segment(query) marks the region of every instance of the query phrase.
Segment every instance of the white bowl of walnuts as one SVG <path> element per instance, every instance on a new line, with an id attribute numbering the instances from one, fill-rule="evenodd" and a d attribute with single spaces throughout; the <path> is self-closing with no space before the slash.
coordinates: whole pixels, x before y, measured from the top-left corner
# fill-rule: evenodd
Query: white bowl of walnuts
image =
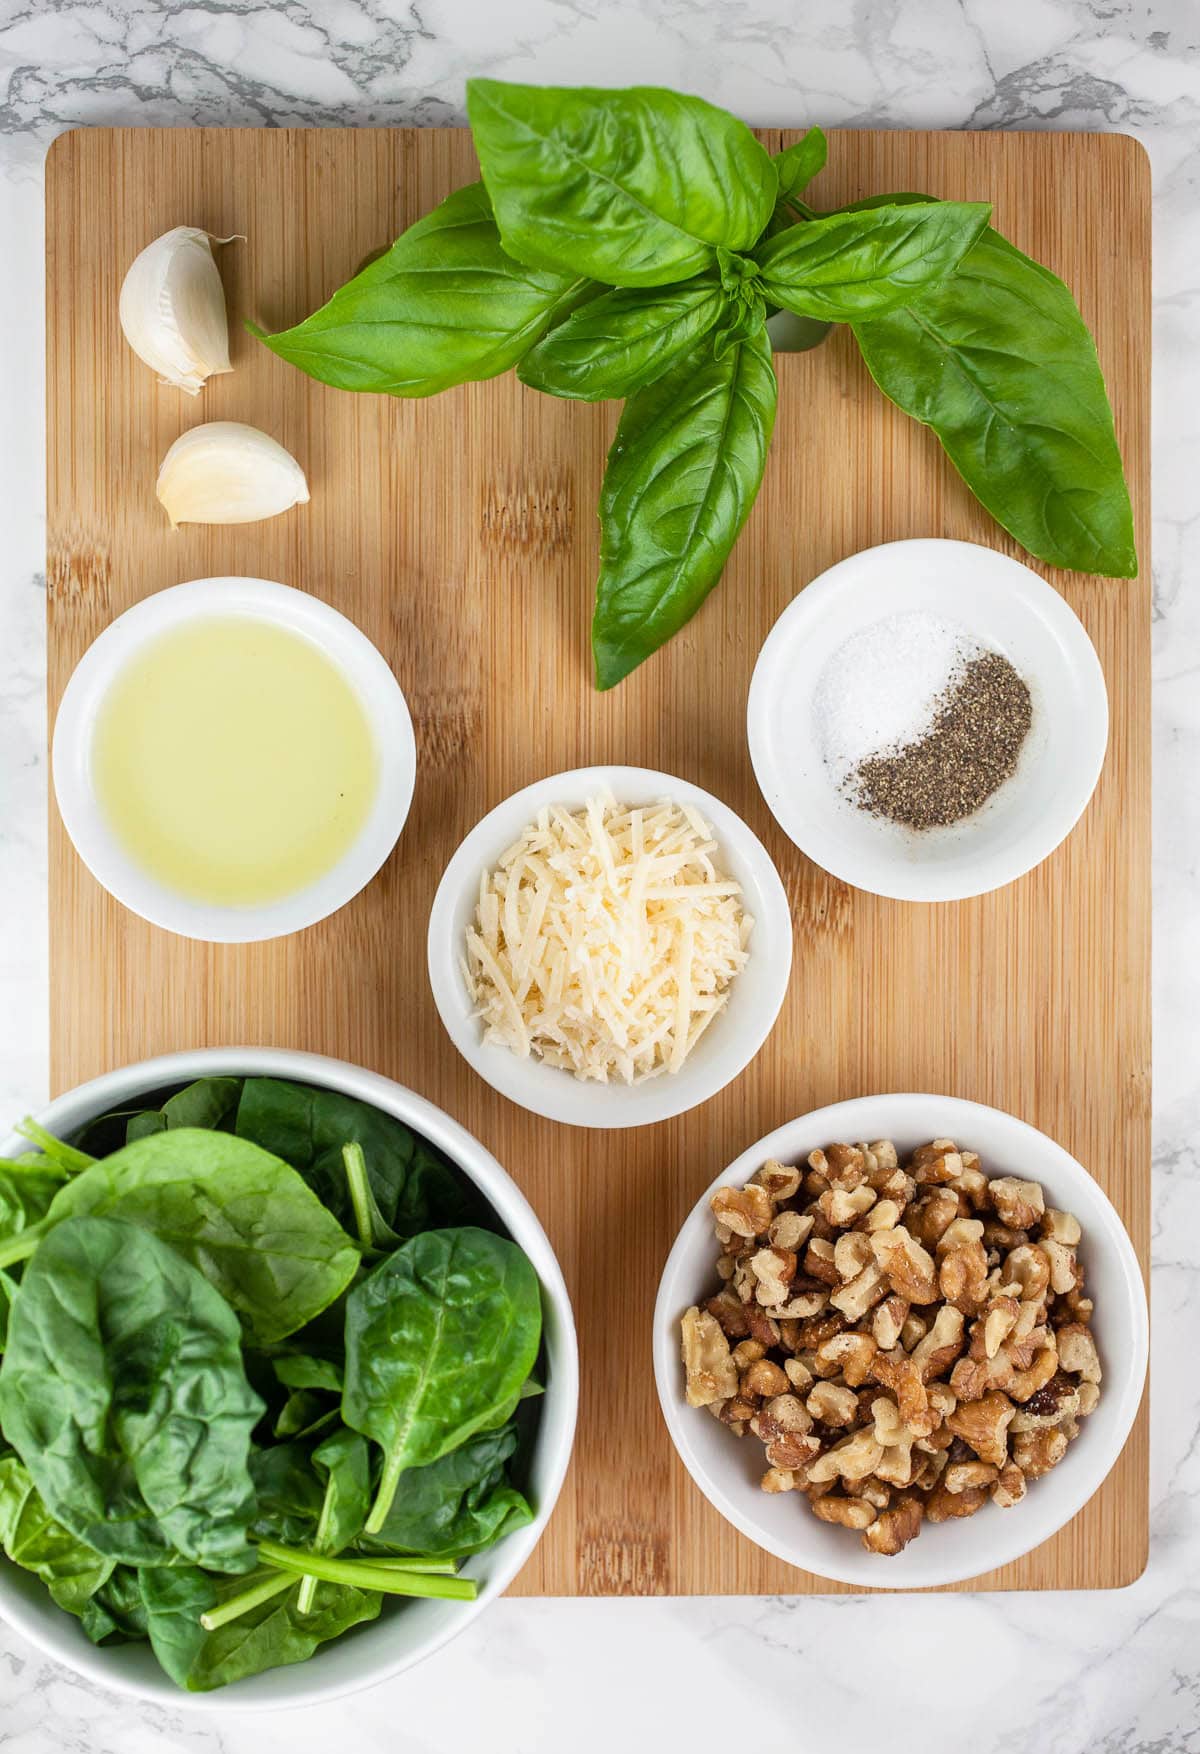
<path id="1" fill-rule="evenodd" d="M 721 1174 L 689 1215 L 669 1256 L 658 1291 L 654 1337 L 656 1381 L 666 1422 L 682 1461 L 710 1502 L 747 1537 L 789 1564 L 843 1583 L 900 1588 L 941 1586 L 978 1576 L 1024 1555 L 1065 1525 L 1096 1491 L 1120 1455 L 1140 1402 L 1147 1367 L 1148 1317 L 1141 1271 L 1120 1217 L 1087 1171 L 1048 1137 L 1006 1113 L 957 1099 L 908 1094 L 857 1098 L 793 1121 L 757 1143 Z"/>

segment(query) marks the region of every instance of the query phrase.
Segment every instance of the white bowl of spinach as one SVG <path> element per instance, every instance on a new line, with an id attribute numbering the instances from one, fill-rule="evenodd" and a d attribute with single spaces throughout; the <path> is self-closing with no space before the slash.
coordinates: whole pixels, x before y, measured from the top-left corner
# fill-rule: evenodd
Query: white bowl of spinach
<path id="1" fill-rule="evenodd" d="M 395 1675 L 449 1640 L 506 1587 L 537 1543 L 562 1484 L 573 1440 L 579 1384 L 575 1332 L 563 1277 L 534 1212 L 494 1158 L 441 1110 L 386 1078 L 319 1056 L 267 1049 L 214 1049 L 166 1056 L 108 1074 L 64 1096 L 7 1142 L 0 1186 L 0 1615 L 45 1652 L 104 1685 L 158 1701 L 273 1709 L 327 1699 Z"/>

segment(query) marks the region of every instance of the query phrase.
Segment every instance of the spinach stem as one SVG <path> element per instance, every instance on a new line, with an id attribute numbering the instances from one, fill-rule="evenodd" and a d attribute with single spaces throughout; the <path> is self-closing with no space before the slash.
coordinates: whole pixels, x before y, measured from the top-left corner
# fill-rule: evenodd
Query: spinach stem
<path id="1" fill-rule="evenodd" d="M 409 1596 L 472 1601 L 478 1592 L 474 1580 L 438 1573 L 404 1570 L 394 1564 L 380 1565 L 368 1560 L 342 1560 L 287 1547 L 268 1540 L 257 1542 L 258 1555 L 267 1563 L 291 1574 L 312 1575 L 321 1580 L 362 1589 Z"/>
<path id="2" fill-rule="evenodd" d="M 274 1571 L 255 1584 L 231 1597 L 217 1607 L 200 1615 L 200 1624 L 205 1631 L 212 1632 L 295 1585 L 296 1579 L 293 1574 Z"/>
<path id="3" fill-rule="evenodd" d="M 373 1202 L 366 1169 L 365 1158 L 361 1145 L 354 1140 L 343 1145 L 342 1152 L 349 1192 L 360 1243 L 364 1250 L 371 1250 L 374 1246 L 374 1232 L 372 1218 Z"/>
<path id="4" fill-rule="evenodd" d="M 403 1467 L 397 1455 L 388 1455 L 384 1464 L 376 1497 L 365 1524 L 365 1534 L 377 1534 L 384 1524 L 393 1501 Z"/>
<path id="5" fill-rule="evenodd" d="M 315 1552 L 319 1553 L 327 1546 L 329 1526 L 335 1489 L 332 1469 L 326 1482 L 320 1514 L 312 1543 Z M 298 1614 L 308 1614 L 313 1606 L 318 1580 L 314 1574 L 308 1573 L 302 1578 L 296 1605 Z"/>
<path id="6" fill-rule="evenodd" d="M 58 1139 L 29 1116 L 16 1129 L 17 1133 L 40 1147 L 52 1164 L 68 1175 L 80 1172 L 92 1166 L 96 1159 Z"/>

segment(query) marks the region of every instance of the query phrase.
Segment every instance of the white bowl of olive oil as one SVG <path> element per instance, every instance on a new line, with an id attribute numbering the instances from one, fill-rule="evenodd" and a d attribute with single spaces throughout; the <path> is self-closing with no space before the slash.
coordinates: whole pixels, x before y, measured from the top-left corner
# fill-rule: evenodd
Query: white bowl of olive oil
<path id="1" fill-rule="evenodd" d="M 344 905 L 375 875 L 394 845 L 409 811 L 415 776 L 415 747 L 410 716 L 400 687 L 381 653 L 352 622 L 314 596 L 268 580 L 226 577 L 193 581 L 155 593 L 119 616 L 90 646 L 68 683 L 56 718 L 52 752 L 54 786 L 63 822 L 78 853 L 98 881 L 124 905 L 154 924 L 188 937 L 215 942 L 256 942 L 304 929 Z"/>

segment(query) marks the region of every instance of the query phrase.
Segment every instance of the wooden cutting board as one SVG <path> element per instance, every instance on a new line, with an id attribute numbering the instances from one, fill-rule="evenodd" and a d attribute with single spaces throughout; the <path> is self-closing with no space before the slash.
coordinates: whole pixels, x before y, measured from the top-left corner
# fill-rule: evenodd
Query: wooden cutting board
<path id="1" fill-rule="evenodd" d="M 596 495 L 617 409 L 552 401 L 507 378 L 416 403 L 335 393 L 285 366 L 242 331 L 245 317 L 277 329 L 308 314 L 371 253 L 477 171 L 466 131 L 80 130 L 56 141 L 47 168 L 50 707 L 88 644 L 124 606 L 179 580 L 234 572 L 278 579 L 320 595 L 354 618 L 392 662 L 412 709 L 420 754 L 414 807 L 395 855 L 365 893 L 331 920 L 284 941 L 249 947 L 202 946 L 152 929 L 105 896 L 78 861 L 51 806 L 52 1081 L 56 1091 L 144 1055 L 205 1044 L 269 1044 L 319 1050 L 387 1073 L 440 1103 L 492 1148 L 532 1198 L 563 1264 L 579 1320 L 583 1390 L 575 1464 L 549 1531 L 515 1587 L 523 1594 L 796 1593 L 835 1587 L 765 1556 L 725 1524 L 691 1485 L 668 1442 L 652 1387 L 649 1318 L 660 1267 L 682 1217 L 711 1179 L 753 1139 L 817 1105 L 875 1090 L 939 1090 L 1009 1109 L 1063 1142 L 1111 1194 L 1146 1262 L 1149 1200 L 1149 168 L 1140 146 L 1118 135 L 835 133 L 815 198 L 823 207 L 890 189 L 994 201 L 998 227 L 1072 284 L 1099 342 L 1137 509 L 1143 574 L 1136 583 L 1047 574 L 1081 616 L 1103 660 L 1113 716 L 1108 761 L 1092 805 L 1069 841 L 1038 870 L 999 893 L 953 906 L 900 905 L 853 891 L 809 863 L 776 828 L 753 782 L 743 725 L 748 678 L 766 631 L 804 583 L 854 550 L 892 538 L 951 535 L 1018 552 L 972 500 L 930 437 L 884 404 L 841 334 L 814 353 L 779 358 L 780 412 L 764 490 L 718 590 L 680 637 L 612 694 L 592 691 L 587 636 L 597 552 Z M 789 997 L 773 1035 L 748 1072 L 699 1112 L 623 1135 L 556 1127 L 507 1104 L 465 1067 L 441 1029 L 426 982 L 424 928 L 438 876 L 463 833 L 510 791 L 555 770 L 611 760 L 683 774 L 742 812 L 774 856 L 792 903 L 797 948 Z M 121 341 L 116 310 L 122 273 L 145 242 L 180 222 L 245 238 L 222 253 L 236 368 L 193 401 L 161 386 Z M 158 461 L 183 428 L 217 418 L 245 420 L 272 431 L 307 466 L 313 502 L 270 523 L 171 533 L 153 495 Z M 1121 1586 L 1141 1572 L 1148 1551 L 1145 1411 L 1102 1492 L 1058 1537 L 976 1587 Z"/>

